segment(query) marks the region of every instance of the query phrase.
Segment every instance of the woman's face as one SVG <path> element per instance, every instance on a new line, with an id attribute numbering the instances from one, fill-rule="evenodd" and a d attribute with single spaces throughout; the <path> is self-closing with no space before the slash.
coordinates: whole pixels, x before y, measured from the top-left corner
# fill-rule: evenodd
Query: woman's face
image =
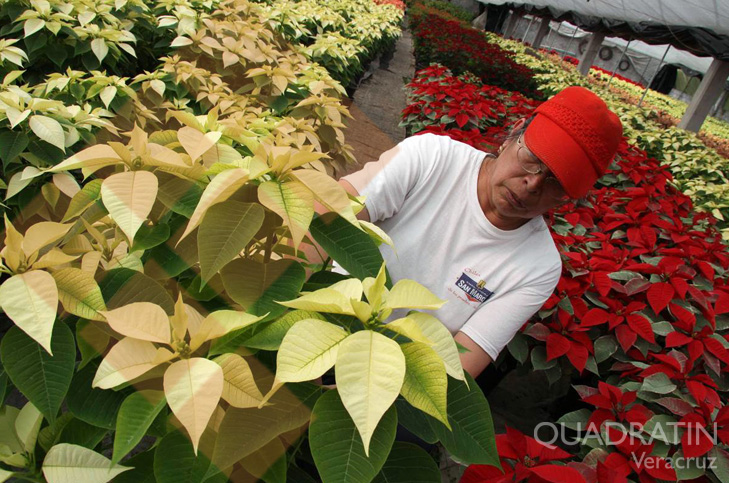
<path id="1" fill-rule="evenodd" d="M 532 219 L 543 214 L 568 200 L 567 196 L 548 168 L 537 159 L 528 149 L 521 138 L 508 140 L 497 159 L 486 162 L 479 175 L 479 201 L 486 217 L 497 227 L 506 230 L 515 229 Z"/>

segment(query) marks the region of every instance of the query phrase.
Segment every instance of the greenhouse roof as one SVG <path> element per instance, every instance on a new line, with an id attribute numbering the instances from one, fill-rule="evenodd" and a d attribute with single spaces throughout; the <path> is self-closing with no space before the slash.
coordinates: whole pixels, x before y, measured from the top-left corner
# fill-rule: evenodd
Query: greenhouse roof
<path id="1" fill-rule="evenodd" d="M 547 14 L 557 20 L 565 20 L 591 32 L 603 32 L 609 35 L 638 39 L 651 44 L 670 44 L 679 49 L 688 51 L 696 55 L 715 57 L 724 60 L 729 60 L 729 2 L 718 0 L 533 0 L 525 1 L 503 0 L 478 0 L 484 3 L 507 6 L 538 14 Z"/>

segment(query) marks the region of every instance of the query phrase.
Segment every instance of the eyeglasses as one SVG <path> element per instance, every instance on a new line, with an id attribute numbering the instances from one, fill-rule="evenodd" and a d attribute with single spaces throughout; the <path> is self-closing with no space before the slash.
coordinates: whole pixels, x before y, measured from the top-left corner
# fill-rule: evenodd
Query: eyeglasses
<path id="1" fill-rule="evenodd" d="M 541 189 L 544 194 L 556 200 L 563 200 L 568 198 L 567 194 L 557 178 L 550 172 L 548 167 L 537 158 L 522 141 L 523 133 L 517 140 L 517 159 L 522 169 L 529 174 L 534 175 L 545 173 L 544 182 Z"/>

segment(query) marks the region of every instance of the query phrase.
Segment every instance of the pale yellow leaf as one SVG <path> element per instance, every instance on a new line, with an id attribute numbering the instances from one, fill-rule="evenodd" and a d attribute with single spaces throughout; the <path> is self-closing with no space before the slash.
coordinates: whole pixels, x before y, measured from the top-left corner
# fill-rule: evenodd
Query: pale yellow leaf
<path id="1" fill-rule="evenodd" d="M 133 468 L 119 465 L 112 465 L 110 460 L 88 448 L 68 443 L 60 443 L 53 446 L 46 455 L 42 467 L 43 474 L 48 483 L 105 483 L 110 481 L 118 475 Z"/>
<path id="2" fill-rule="evenodd" d="M 386 287 L 387 276 L 384 261 L 379 270 L 376 278 L 368 277 L 362 282 L 365 295 L 369 303 L 378 310 L 379 310 L 383 297 L 387 297 L 389 293 Z"/>
<path id="3" fill-rule="evenodd" d="M 79 255 L 68 255 L 58 248 L 53 248 L 32 264 L 32 268 L 35 270 L 43 269 L 51 267 L 56 267 L 67 264 L 77 259 Z"/>
<path id="4" fill-rule="evenodd" d="M 110 215 L 127 237 L 131 245 L 137 231 L 146 220 L 154 204 L 156 198 L 158 187 L 157 177 L 152 173 L 147 171 L 131 171 L 113 174 L 104 180 L 101 189 L 102 200 Z"/>
<path id="5" fill-rule="evenodd" d="M 184 233 L 180 238 L 180 241 L 192 232 L 200 223 L 205 213 L 210 207 L 227 199 L 248 181 L 248 171 L 243 169 L 238 168 L 224 171 L 217 175 L 206 188 L 188 223 Z"/>
<path id="6" fill-rule="evenodd" d="M 41 270 L 36 270 L 10 277 L 0 287 L 0 305 L 7 315 L 16 325 L 37 342 L 51 355 L 51 337 L 58 304 L 58 292 L 55 281 L 49 273 Z"/>
<path id="7" fill-rule="evenodd" d="M 222 395 L 224 383 L 224 377 L 222 368 L 214 362 L 203 358 L 192 358 L 178 361 L 172 364 L 164 374 L 164 391 L 169 405 L 176 417 L 188 432 L 196 455 L 199 441 Z"/>
<path id="8" fill-rule="evenodd" d="M 26 231 L 22 245 L 24 252 L 28 258 L 37 251 L 48 245 L 57 241 L 64 237 L 73 224 L 63 224 L 55 222 L 40 222 L 34 224 Z"/>
<path id="9" fill-rule="evenodd" d="M 183 341 L 187 332 L 188 321 L 188 317 L 182 297 L 182 291 L 180 291 L 174 308 L 174 313 L 169 319 L 169 324 L 172 330 L 172 341 Z"/>
<path id="10" fill-rule="evenodd" d="M 466 381 L 460 360 L 460 356 L 454 339 L 446 327 L 435 317 L 429 314 L 416 312 L 412 312 L 406 318 L 414 320 L 422 333 L 431 343 L 434 350 L 442 359 L 445 365 L 447 374 L 456 379 Z"/>
<path id="11" fill-rule="evenodd" d="M 408 279 L 404 279 L 397 282 L 390 291 L 383 303 L 383 308 L 395 309 L 400 308 L 410 308 L 435 310 L 441 307 L 447 301 L 440 299 L 436 296 L 425 287 L 417 282 Z"/>
<path id="12" fill-rule="evenodd" d="M 261 320 L 263 316 L 259 317 L 245 312 L 232 310 L 219 310 L 209 314 L 203 321 L 197 332 L 191 339 L 190 346 L 193 351 L 200 347 L 204 342 L 220 337 L 232 331 L 240 329 L 251 325 Z"/>
<path id="13" fill-rule="evenodd" d="M 40 115 L 34 115 L 30 117 L 29 126 L 33 132 L 35 134 L 42 140 L 56 147 L 65 152 L 65 137 L 63 129 L 59 122 L 52 118 Z"/>
<path id="14" fill-rule="evenodd" d="M 420 326 L 413 318 L 405 317 L 393 321 L 386 324 L 387 328 L 412 340 L 430 345 L 431 346 L 435 344 L 423 333 L 423 331 Z"/>
<path id="15" fill-rule="evenodd" d="M 344 329 L 328 322 L 315 319 L 305 319 L 298 322 L 290 328 L 284 337 L 278 352 L 277 361 L 276 379 L 282 382 L 299 382 L 308 381 L 318 378 L 333 366 L 336 361 L 340 343 L 347 337 L 347 333 Z"/>
<path id="16" fill-rule="evenodd" d="M 169 343 L 171 338 L 170 324 L 167 314 L 159 305 L 148 302 L 135 302 L 112 310 L 99 312 L 108 322 L 112 329 L 119 333 L 132 338 L 153 342 Z"/>
<path id="17" fill-rule="evenodd" d="M 178 131 L 178 140 L 193 161 L 195 161 L 215 145 L 221 136 L 221 132 L 213 132 L 203 133 L 198 130 L 191 127 L 185 126 Z"/>
<path id="18" fill-rule="evenodd" d="M 303 184 L 311 191 L 315 198 L 331 211 L 337 213 L 354 225 L 358 227 L 358 222 L 351 206 L 347 193 L 341 185 L 327 174 L 311 169 L 292 170 L 291 175 Z"/>
<path id="19" fill-rule="evenodd" d="M 58 288 L 59 298 L 65 310 L 70 313 L 86 319 L 100 321 L 104 320 L 99 311 L 106 310 L 105 303 L 99 286 L 91 273 L 72 267 L 68 267 L 52 272 Z"/>
<path id="20" fill-rule="evenodd" d="M 229 353 L 221 356 L 215 359 L 216 363 L 221 366 L 224 376 L 224 382 L 222 398 L 232 406 L 239 408 L 248 408 L 257 407 L 262 400 L 263 396 L 256 384 L 255 378 L 247 362 L 240 355 Z"/>
<path id="21" fill-rule="evenodd" d="M 113 148 L 107 145 L 95 145 L 81 151 L 55 166 L 49 169 L 50 172 L 58 172 L 81 168 L 86 168 L 94 171 L 106 166 L 122 163 L 122 159 Z"/>
<path id="22" fill-rule="evenodd" d="M 349 278 L 351 279 L 342 280 L 331 285 L 327 289 L 334 290 L 342 294 L 347 300 L 351 299 L 360 300 L 363 292 L 363 285 L 361 281 L 355 278 Z"/>
<path id="23" fill-rule="evenodd" d="M 406 374 L 401 391 L 404 398 L 414 407 L 421 410 L 437 419 L 451 430 L 447 414 L 447 390 L 448 382 L 444 364 L 440 357 L 429 345 L 418 342 L 402 344 L 401 348 L 406 360 Z"/>
<path id="24" fill-rule="evenodd" d="M 36 440 L 43 420 L 43 414 L 29 401 L 20 411 L 15 421 L 15 431 L 18 438 L 27 452 L 34 453 Z"/>
<path id="25" fill-rule="evenodd" d="M 295 249 L 297 248 L 308 231 L 314 212 L 314 198 L 310 190 L 299 181 L 290 181 L 281 183 L 276 181 L 268 181 L 261 184 L 258 189 L 258 199 L 266 207 L 283 218 L 285 225 L 290 229 Z"/>
<path id="26" fill-rule="evenodd" d="M 348 298 L 341 293 L 330 288 L 325 288 L 304 295 L 294 300 L 281 302 L 276 302 L 282 305 L 297 309 L 321 312 L 342 314 L 349 315 L 356 315 Z"/>
<path id="27" fill-rule="evenodd" d="M 108 53 L 109 49 L 107 45 L 106 46 L 106 41 L 102 38 L 96 38 L 91 41 L 91 48 L 95 56 L 96 56 L 100 63 L 102 62 Z"/>
<path id="28" fill-rule="evenodd" d="M 100 364 L 91 386 L 103 389 L 110 389 L 127 382 L 145 373 L 163 362 L 158 355 L 158 349 L 150 342 L 127 337 L 115 344 Z"/>
<path id="29" fill-rule="evenodd" d="M 182 168 L 189 171 L 190 167 L 177 152 L 164 146 L 153 143 L 149 143 L 147 147 L 149 151 L 149 156 L 145 158 L 146 165 L 151 166 L 157 166 L 167 168 L 170 170 L 174 168 Z"/>
<path id="30" fill-rule="evenodd" d="M 54 185 L 63 193 L 70 198 L 73 198 L 74 195 L 80 191 L 80 186 L 76 181 L 74 177 L 67 173 L 55 173 L 52 178 Z"/>
<path id="31" fill-rule="evenodd" d="M 102 258 L 102 252 L 93 251 L 87 253 L 83 255 L 81 265 L 81 269 L 90 273 L 95 274 L 98 268 L 98 266 Z"/>
<path id="32" fill-rule="evenodd" d="M 402 387 L 406 370 L 405 358 L 398 344 L 380 333 L 369 330 L 363 330 L 348 336 L 340 345 L 336 363 L 336 380 L 337 388 L 343 404 L 352 418 L 363 441 L 365 452 L 368 456 L 370 440 L 381 418 L 394 402 Z"/>

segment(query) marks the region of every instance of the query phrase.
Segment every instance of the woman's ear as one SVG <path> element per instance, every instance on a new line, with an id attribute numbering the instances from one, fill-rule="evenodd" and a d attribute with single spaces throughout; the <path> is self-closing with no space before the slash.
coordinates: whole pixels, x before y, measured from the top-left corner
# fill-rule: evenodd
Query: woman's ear
<path id="1" fill-rule="evenodd" d="M 512 134 L 522 128 L 525 122 L 526 122 L 526 118 L 521 118 L 513 125 L 511 130 Z"/>

